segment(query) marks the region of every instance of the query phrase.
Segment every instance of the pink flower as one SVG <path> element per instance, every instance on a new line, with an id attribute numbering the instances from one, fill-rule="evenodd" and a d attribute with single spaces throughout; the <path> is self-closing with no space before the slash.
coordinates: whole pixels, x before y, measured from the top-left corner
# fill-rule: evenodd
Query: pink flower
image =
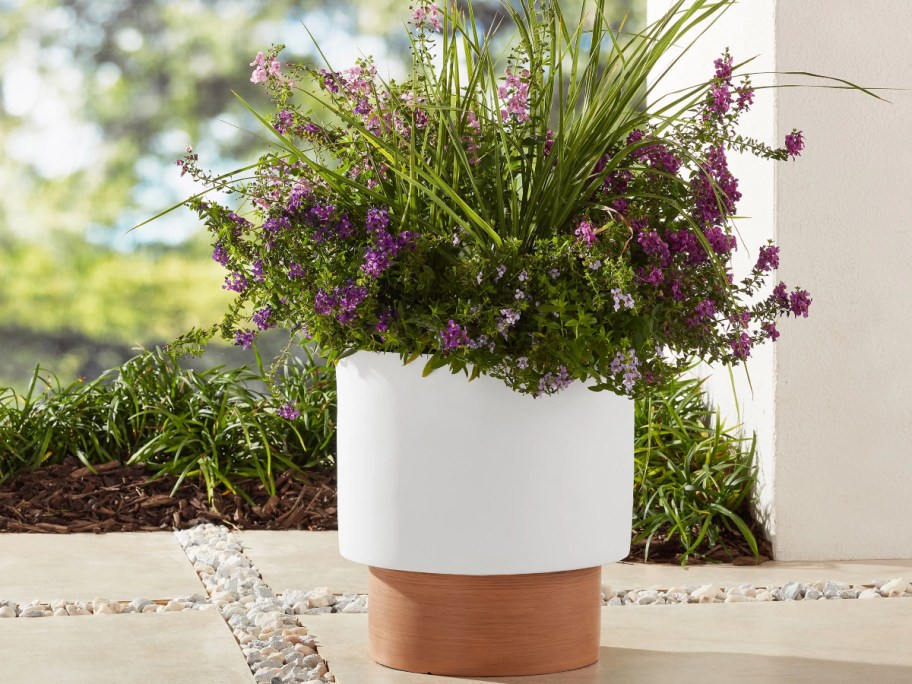
<path id="1" fill-rule="evenodd" d="M 592 225 L 587 221 L 581 221 L 574 233 L 581 242 L 585 242 L 587 247 L 589 247 L 597 240 L 596 233 Z"/>
<path id="2" fill-rule="evenodd" d="M 267 73 L 263 66 L 258 66 L 253 72 L 250 81 L 255 84 L 263 83 L 268 80 Z"/>
<path id="3" fill-rule="evenodd" d="M 261 51 L 257 53 L 257 54 L 253 62 L 250 63 L 250 66 L 265 66 L 266 64 L 264 53 Z"/>
<path id="4" fill-rule="evenodd" d="M 281 67 L 280 62 L 276 59 L 272 59 L 269 65 L 269 73 L 276 76 L 281 76 L 280 71 Z"/>
<path id="5" fill-rule="evenodd" d="M 442 32 L 442 23 L 440 20 L 439 8 L 436 2 L 428 4 L 425 2 L 413 11 L 412 19 L 414 26 L 420 30 L 429 28 L 437 32 Z"/>

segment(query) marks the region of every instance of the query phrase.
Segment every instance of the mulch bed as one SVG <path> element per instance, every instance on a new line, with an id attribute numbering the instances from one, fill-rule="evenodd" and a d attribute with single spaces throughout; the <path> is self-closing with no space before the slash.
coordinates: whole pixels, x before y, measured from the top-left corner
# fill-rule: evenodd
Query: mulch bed
<path id="1" fill-rule="evenodd" d="M 331 471 L 309 471 L 306 479 L 300 479 L 287 472 L 276 478 L 276 496 L 271 496 L 257 479 L 238 482 L 254 501 L 252 506 L 239 495 L 227 493 L 218 494 L 210 505 L 202 482 L 184 482 L 174 495 L 170 495 L 177 478 L 169 475 L 149 482 L 149 472 L 142 466 L 123 466 L 116 462 L 95 466 L 94 474 L 73 458 L 62 464 L 46 466 L 34 471 L 20 473 L 0 485 L 0 532 L 60 533 L 175 530 L 188 528 L 206 522 L 222 524 L 239 529 L 294 530 L 337 530 L 335 473 Z M 769 543 L 762 539 L 760 559 L 755 558 L 744 541 L 731 534 L 725 545 L 691 556 L 687 563 L 693 565 L 711 562 L 732 562 L 743 565 L 756 565 L 771 558 Z M 649 549 L 649 563 L 680 563 L 679 546 L 656 535 Z M 633 544 L 628 561 L 644 562 L 645 543 Z"/>
<path id="2" fill-rule="evenodd" d="M 95 467 L 96 475 L 72 458 L 63 464 L 46 466 L 34 471 L 19 473 L 0 486 L 0 532 L 72 533 L 81 532 L 148 531 L 184 529 L 206 522 L 223 524 L 240 529 L 299 530 L 321 530 L 336 529 L 336 492 L 334 472 L 309 472 L 307 481 L 293 478 L 289 471 L 276 478 L 276 496 L 271 496 L 257 479 L 238 482 L 254 501 L 252 506 L 239 495 L 227 493 L 217 495 L 210 506 L 203 482 L 184 482 L 173 496 L 169 495 L 177 479 L 171 475 L 149 482 L 149 473 L 143 466 L 123 466 L 115 461 Z"/>

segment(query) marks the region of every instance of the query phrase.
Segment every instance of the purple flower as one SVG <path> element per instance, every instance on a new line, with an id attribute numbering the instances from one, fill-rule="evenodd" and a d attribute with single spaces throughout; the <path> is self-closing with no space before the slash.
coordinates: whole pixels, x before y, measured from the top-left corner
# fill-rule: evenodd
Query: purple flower
<path id="1" fill-rule="evenodd" d="M 500 280 L 504 275 L 506 273 L 507 269 L 506 265 L 501 264 L 496 270 L 495 282 Z"/>
<path id="2" fill-rule="evenodd" d="M 287 132 L 294 122 L 294 117 L 293 113 L 287 110 L 284 110 L 279 113 L 277 122 L 275 126 L 276 131 L 283 134 Z"/>
<path id="3" fill-rule="evenodd" d="M 642 281 L 654 285 L 658 285 L 664 281 L 664 274 L 660 268 L 653 266 L 647 270 L 642 268 L 638 270 L 638 274 Z"/>
<path id="4" fill-rule="evenodd" d="M 393 310 L 386 308 L 381 311 L 377 322 L 374 327 L 377 332 L 382 333 L 387 332 L 389 328 L 389 323 L 393 315 Z"/>
<path id="5" fill-rule="evenodd" d="M 549 156 L 553 147 L 554 141 L 554 135 L 553 130 L 549 129 L 546 132 L 545 140 L 543 148 L 543 152 L 544 156 Z"/>
<path id="6" fill-rule="evenodd" d="M 711 100 L 707 108 L 711 112 L 717 116 L 720 117 L 729 111 L 731 104 L 731 93 L 728 85 L 723 85 L 712 90 L 711 95 Z"/>
<path id="7" fill-rule="evenodd" d="M 234 345 L 239 346 L 244 350 L 250 350 L 254 342 L 256 335 L 255 331 L 239 330 L 235 332 Z"/>
<path id="8" fill-rule="evenodd" d="M 736 105 L 736 109 L 739 111 L 747 111 L 753 103 L 755 92 L 753 88 L 748 85 L 744 85 L 744 86 L 736 90 L 738 97 Z"/>
<path id="9" fill-rule="evenodd" d="M 254 312 L 251 321 L 261 330 L 268 330 L 276 327 L 275 323 L 271 321 L 271 311 L 270 307 L 265 307 Z"/>
<path id="10" fill-rule="evenodd" d="M 574 233 L 580 242 L 585 242 L 587 247 L 590 247 L 597 239 L 595 231 L 590 222 L 584 220 L 579 223 Z"/>
<path id="11" fill-rule="evenodd" d="M 800 155 L 805 147 L 805 142 L 803 136 L 803 132 L 796 129 L 791 133 L 786 135 L 785 140 L 785 146 L 789 155 L 794 158 Z"/>
<path id="12" fill-rule="evenodd" d="M 765 246 L 760 248 L 759 252 L 759 256 L 754 269 L 764 272 L 766 272 L 779 267 L 779 254 L 780 248 L 776 246 Z"/>
<path id="13" fill-rule="evenodd" d="M 638 129 L 633 129 L 628 135 L 626 139 L 626 145 L 630 145 L 640 141 L 644 139 L 644 134 L 642 130 Z"/>
<path id="14" fill-rule="evenodd" d="M 247 277 L 243 274 L 239 273 L 233 273 L 226 277 L 224 285 L 222 287 L 227 290 L 242 293 L 248 288 L 249 284 Z"/>
<path id="15" fill-rule="evenodd" d="M 496 320 L 498 331 L 506 338 L 509 328 L 516 324 L 521 317 L 521 313 L 511 308 L 505 308 L 500 310 L 502 317 L 498 317 Z"/>
<path id="16" fill-rule="evenodd" d="M 641 375 L 638 367 L 640 363 L 633 348 L 625 352 L 618 352 L 612 360 L 609 366 L 611 373 L 615 375 L 622 374 L 622 382 L 627 392 L 632 391 L 634 384 L 640 379 Z"/>
<path id="17" fill-rule="evenodd" d="M 267 231 L 275 233 L 284 230 L 289 230 L 291 226 L 287 217 L 273 217 L 266 220 L 263 225 L 263 228 Z"/>
<path id="18" fill-rule="evenodd" d="M 335 297 L 321 289 L 319 289 L 315 295 L 314 310 L 321 315 L 328 315 L 332 314 L 337 305 L 337 301 Z"/>
<path id="19" fill-rule="evenodd" d="M 779 338 L 781 333 L 777 329 L 775 323 L 764 323 L 761 327 L 768 335 L 770 340 L 774 342 Z"/>
<path id="20" fill-rule="evenodd" d="M 380 276 L 390 265 L 389 256 L 385 251 L 374 248 L 369 248 L 365 255 L 365 261 L 360 268 L 367 276 L 375 278 Z"/>
<path id="21" fill-rule="evenodd" d="M 787 307 L 789 302 L 787 291 L 787 286 L 784 282 L 780 282 L 774 289 L 770 299 L 772 299 L 781 306 Z"/>
<path id="22" fill-rule="evenodd" d="M 642 247 L 645 254 L 656 257 L 661 264 L 667 265 L 670 260 L 670 255 L 669 246 L 662 240 L 657 231 L 644 231 L 639 235 L 638 242 Z"/>
<path id="23" fill-rule="evenodd" d="M 368 222 L 368 232 L 373 235 L 374 239 L 372 244 L 365 253 L 365 260 L 360 269 L 370 277 L 378 277 L 391 266 L 392 260 L 402 249 L 411 248 L 411 244 L 415 236 L 412 232 L 404 231 L 397 236 L 393 236 L 386 232 L 386 227 L 389 217 L 378 212 L 371 216 L 369 211 Z"/>
<path id="24" fill-rule="evenodd" d="M 560 271 L 556 268 L 552 268 L 549 272 L 549 275 L 552 279 L 553 280 L 557 279 L 560 275 Z"/>
<path id="25" fill-rule="evenodd" d="M 469 339 L 465 331 L 461 326 L 450 319 L 447 326 L 440 332 L 443 342 L 443 346 L 444 350 L 451 350 L 468 345 Z"/>
<path id="26" fill-rule="evenodd" d="M 279 416 L 285 419 L 290 421 L 295 420 L 300 417 L 300 413 L 290 402 L 286 402 L 277 412 Z"/>
<path id="27" fill-rule="evenodd" d="M 338 298 L 338 304 L 344 313 L 350 313 L 354 311 L 367 296 L 368 292 L 367 288 L 363 286 L 357 286 L 352 283 L 348 283 L 345 287 L 334 289 L 334 293 Z"/>
<path id="28" fill-rule="evenodd" d="M 698 303 L 695 309 L 695 313 L 702 319 L 713 317 L 716 313 L 715 301 L 711 299 L 705 299 Z"/>
<path id="29" fill-rule="evenodd" d="M 339 75 L 328 71 L 324 69 L 320 69 L 319 72 L 323 77 L 323 84 L 326 89 L 333 93 L 339 93 L 339 88 L 337 81 Z"/>
<path id="30" fill-rule="evenodd" d="M 338 220 L 336 228 L 336 234 L 339 238 L 344 239 L 351 237 L 354 233 L 354 227 L 347 213 L 342 213 Z"/>
<path id="31" fill-rule="evenodd" d="M 375 234 L 386 231 L 389 224 L 389 213 L 387 208 L 380 208 L 372 207 L 367 211 L 366 228 L 368 233 Z"/>
<path id="32" fill-rule="evenodd" d="M 729 343 L 733 353 L 736 358 L 745 359 L 750 356 L 750 353 L 753 343 L 750 337 L 747 333 L 743 332 L 731 339 Z"/>
<path id="33" fill-rule="evenodd" d="M 476 340 L 468 340 L 468 349 L 476 349 L 483 348 L 487 346 L 489 350 L 493 352 L 494 346 L 493 342 L 489 343 L 488 337 L 482 333 Z"/>
<path id="34" fill-rule="evenodd" d="M 622 293 L 622 291 L 618 288 L 614 288 L 610 291 L 614 300 L 614 310 L 617 311 L 623 306 L 628 309 L 634 308 L 634 298 L 629 294 Z"/>
<path id="35" fill-rule="evenodd" d="M 694 310 L 694 315 L 685 321 L 691 327 L 695 328 L 700 326 L 708 319 L 712 319 L 716 313 L 715 301 L 711 299 L 705 299 L 698 303 Z"/>
<path id="36" fill-rule="evenodd" d="M 537 398 L 545 394 L 552 394 L 560 391 L 572 384 L 573 380 L 564 366 L 559 366 L 556 373 L 549 372 L 545 374 L 540 378 L 537 392 L 532 395 Z"/>
<path id="37" fill-rule="evenodd" d="M 732 77 L 733 57 L 726 52 L 722 57 L 718 58 L 714 61 L 715 73 L 715 78 L 724 82 L 729 82 Z"/>
<path id="38" fill-rule="evenodd" d="M 263 261 L 258 259 L 253 263 L 252 268 L 252 278 L 254 282 L 261 283 L 265 281 L 264 270 L 263 271 L 264 265 Z"/>
<path id="39" fill-rule="evenodd" d="M 528 280 L 528 274 L 526 270 L 524 269 L 519 273 L 518 278 L 519 282 L 524 282 Z"/>
<path id="40" fill-rule="evenodd" d="M 744 328 L 747 328 L 751 320 L 751 315 L 748 311 L 744 311 L 740 313 L 731 314 L 729 317 L 729 321 L 734 325 L 737 325 Z"/>
<path id="41" fill-rule="evenodd" d="M 310 210 L 311 217 L 318 222 L 327 222 L 331 220 L 336 209 L 334 205 L 330 204 L 315 204 Z"/>
<path id="42" fill-rule="evenodd" d="M 293 263 L 289 268 L 288 273 L 288 278 L 292 280 L 304 278 L 306 274 L 306 270 L 302 265 L 297 263 Z"/>
<path id="43" fill-rule="evenodd" d="M 517 368 L 524 369 L 528 368 L 529 362 L 528 357 L 522 356 L 517 358 L 516 363 Z"/>
<path id="44" fill-rule="evenodd" d="M 224 247 L 221 242 L 216 242 L 212 255 L 212 260 L 227 268 L 229 261 L 229 256 L 226 249 Z"/>
<path id="45" fill-rule="evenodd" d="M 704 231 L 704 235 L 715 253 L 721 255 L 727 254 L 737 248 L 737 237 L 725 233 L 723 229 L 717 226 L 709 226 Z"/>
<path id="46" fill-rule="evenodd" d="M 364 116 L 368 115 L 372 112 L 372 108 L 368 99 L 366 98 L 361 98 L 358 103 L 353 109 L 354 113 Z"/>
<path id="47" fill-rule="evenodd" d="M 808 317 L 809 306 L 813 302 L 808 291 L 798 289 L 789 296 L 789 301 L 791 312 L 795 317 L 802 316 L 806 318 Z"/>
<path id="48" fill-rule="evenodd" d="M 697 218 L 701 220 L 704 226 L 718 225 L 725 216 L 730 216 L 735 213 L 736 203 L 742 198 L 738 188 L 738 181 L 729 171 L 724 149 L 719 145 L 708 149 L 701 172 L 695 173 L 691 181 L 691 185 L 697 209 Z"/>
<path id="49" fill-rule="evenodd" d="M 526 296 L 524 292 L 520 289 L 516 289 L 515 294 L 515 299 L 520 300 L 525 299 Z"/>

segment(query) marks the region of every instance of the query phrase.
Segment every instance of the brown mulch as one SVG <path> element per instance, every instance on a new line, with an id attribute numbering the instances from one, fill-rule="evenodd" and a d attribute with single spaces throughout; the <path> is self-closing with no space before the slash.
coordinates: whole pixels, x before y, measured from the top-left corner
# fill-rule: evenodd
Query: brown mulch
<path id="1" fill-rule="evenodd" d="M 691 554 L 687 561 L 687 565 L 701 565 L 715 563 L 732 563 L 736 565 L 759 565 L 772 559 L 771 543 L 763 537 L 759 526 L 754 523 L 749 526 L 758 542 L 759 557 L 755 557 L 747 543 L 733 533 L 724 535 L 724 545 L 720 544 L 703 552 Z M 641 562 L 672 564 L 680 564 L 682 557 L 680 553 L 680 543 L 677 539 L 669 541 L 657 534 L 651 542 L 648 553 L 648 562 L 645 558 L 646 546 L 644 541 L 632 544 L 630 553 L 625 562 Z"/>
<path id="2" fill-rule="evenodd" d="M 306 480 L 294 478 L 289 471 L 276 478 L 276 496 L 271 496 L 257 479 L 240 480 L 238 484 L 253 498 L 253 506 L 237 494 L 219 493 L 210 504 L 202 481 L 184 482 L 172 498 L 169 494 L 177 479 L 171 475 L 149 482 L 149 471 L 141 466 L 124 466 L 116 462 L 95 466 L 96 475 L 73 458 L 62 464 L 46 466 L 34 471 L 20 473 L 0 485 L 0 532 L 73 533 L 80 532 L 151 531 L 183 529 L 202 523 L 218 523 L 241 529 L 298 530 L 321 530 L 336 529 L 336 492 L 334 472 L 308 472 Z"/>
<path id="3" fill-rule="evenodd" d="M 207 522 L 226 525 L 239 529 L 298 530 L 337 530 L 335 475 L 333 471 L 308 471 L 306 480 L 293 477 L 291 472 L 284 473 L 276 479 L 276 496 L 270 496 L 256 478 L 238 482 L 254 501 L 253 507 L 238 494 L 219 493 L 210 505 L 202 481 L 184 482 L 173 497 L 169 494 L 177 479 L 171 475 L 149 482 L 149 472 L 142 466 L 123 466 L 116 462 L 95 466 L 95 475 L 73 458 L 62 464 L 46 466 L 34 471 L 20 473 L 0 485 L 0 532 L 69 533 L 87 532 L 150 531 L 183 529 Z M 760 541 L 761 558 L 755 558 L 746 543 L 732 534 L 725 545 L 689 557 L 688 565 L 730 561 L 737 565 L 755 565 L 771 559 L 771 548 L 754 524 L 752 530 Z M 679 544 L 656 535 L 649 548 L 648 563 L 680 563 Z M 644 562 L 645 543 L 634 543 L 626 562 Z"/>

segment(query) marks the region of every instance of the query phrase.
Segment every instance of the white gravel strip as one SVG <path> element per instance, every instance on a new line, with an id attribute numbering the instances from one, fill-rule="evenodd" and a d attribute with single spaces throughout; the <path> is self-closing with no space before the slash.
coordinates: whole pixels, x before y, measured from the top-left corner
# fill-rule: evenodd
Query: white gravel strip
<path id="1" fill-rule="evenodd" d="M 866 584 L 854 584 L 832 581 L 821 581 L 810 583 L 791 582 L 783 585 L 757 586 L 747 584 L 725 587 L 712 584 L 675 586 L 665 589 L 631 590 L 614 590 L 607 584 L 602 583 L 602 604 L 609 606 L 632 605 L 658 605 L 692 603 L 724 603 L 770 601 L 792 601 L 870 599 L 912 597 L 912 584 L 906 578 L 896 578 L 891 580 L 878 579 Z"/>
<path id="2" fill-rule="evenodd" d="M 0 600 L 0 618 L 17 617 L 81 616 L 88 615 L 164 612 L 187 610 L 205 610 L 216 609 L 215 605 L 209 602 L 208 597 L 199 594 L 168 601 L 155 601 L 144 598 L 137 598 L 131 601 L 117 601 L 101 598 L 88 601 L 71 601 L 57 600 L 49 602 L 33 601 L 21 605 L 11 601 Z"/>
<path id="3" fill-rule="evenodd" d="M 210 595 L 210 602 L 216 606 L 236 637 L 257 683 L 286 684 L 301 682 L 335 682 L 322 657 L 318 654 L 315 640 L 299 622 L 295 612 L 296 603 L 305 611 L 329 608 L 329 613 L 338 601 L 326 588 L 312 592 L 285 592 L 285 600 L 279 598 L 262 579 L 258 571 L 244 554 L 239 539 L 223 527 L 207 524 L 174 533 Z"/>

